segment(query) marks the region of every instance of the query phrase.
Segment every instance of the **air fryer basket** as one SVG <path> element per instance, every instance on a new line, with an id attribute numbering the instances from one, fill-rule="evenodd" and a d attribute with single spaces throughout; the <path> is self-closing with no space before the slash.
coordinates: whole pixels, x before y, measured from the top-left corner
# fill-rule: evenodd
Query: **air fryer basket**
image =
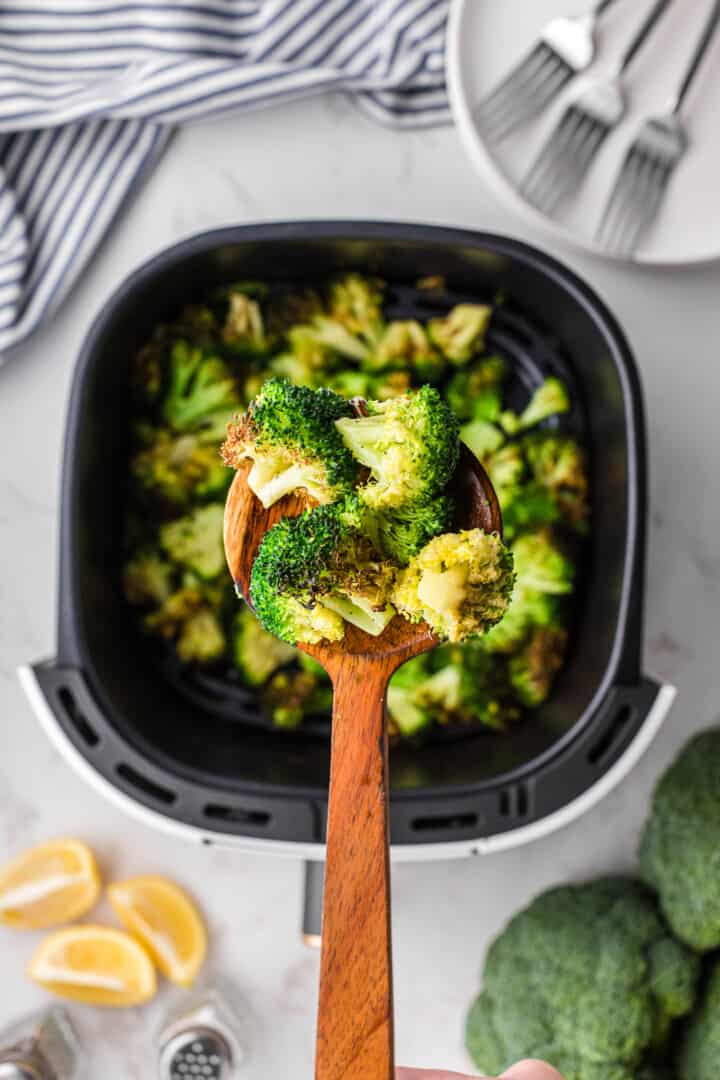
<path id="1" fill-rule="evenodd" d="M 494 342 L 515 362 L 519 380 L 530 386 L 554 370 L 570 380 L 576 404 L 571 420 L 590 448 L 593 518 L 580 604 L 569 658 L 549 701 L 515 731 L 501 735 L 480 730 L 392 751 L 392 845 L 415 849 L 453 842 L 467 845 L 548 819 L 610 775 L 641 730 L 660 688 L 640 673 L 644 555 L 645 455 L 641 394 L 633 360 L 621 332 L 598 298 L 565 267 L 521 243 L 490 235 L 414 225 L 308 222 L 232 228 L 198 236 L 168 249 L 134 273 L 109 300 L 87 337 L 77 368 L 68 419 L 63 478 L 59 618 L 57 660 L 36 666 L 35 676 L 58 736 L 106 787 L 207 838 L 222 834 L 286 844 L 319 845 L 324 838 L 329 750 L 326 724 L 290 734 L 258 726 L 249 701 L 210 679 L 187 688 L 160 674 L 123 600 L 120 587 L 122 521 L 127 458 L 128 362 L 154 325 L 220 283 L 246 278 L 305 281 L 349 268 L 376 273 L 391 283 L 400 314 L 416 296 L 405 290 L 421 276 L 442 274 L 455 293 L 480 299 L 505 298 L 493 323 Z"/>

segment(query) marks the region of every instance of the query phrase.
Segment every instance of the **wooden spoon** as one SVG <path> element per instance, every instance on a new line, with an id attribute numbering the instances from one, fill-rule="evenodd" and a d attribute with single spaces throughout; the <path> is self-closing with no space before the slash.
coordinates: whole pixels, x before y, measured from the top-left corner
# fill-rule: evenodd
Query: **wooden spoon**
<path id="1" fill-rule="evenodd" d="M 426 623 L 413 624 L 397 615 L 377 638 L 348 623 L 343 642 L 298 646 L 325 667 L 334 687 L 330 783 L 315 1080 L 394 1080 L 393 1019 L 388 802 L 389 789 L 385 700 L 390 677 L 404 662 L 440 644 Z M 234 582 L 248 602 L 252 567 L 263 535 L 283 517 L 299 515 L 309 503 L 294 494 L 265 509 L 246 483 L 248 468 L 237 472 L 227 498 L 224 529 L 225 553 Z M 484 469 L 464 445 L 450 489 L 456 504 L 454 528 L 502 532 L 502 522 L 497 498 Z"/>

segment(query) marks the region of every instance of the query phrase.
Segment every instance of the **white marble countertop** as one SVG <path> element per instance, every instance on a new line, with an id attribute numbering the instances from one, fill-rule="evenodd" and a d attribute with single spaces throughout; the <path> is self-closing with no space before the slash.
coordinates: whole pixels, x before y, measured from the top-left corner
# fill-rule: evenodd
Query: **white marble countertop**
<path id="1" fill-rule="evenodd" d="M 42 734 L 15 678 L 17 664 L 52 655 L 54 649 L 56 536 L 61 442 L 67 393 L 78 347 L 92 317 L 123 277 L 143 259 L 178 238 L 209 227 L 256 220 L 325 217 L 394 218 L 486 228 L 542 243 L 497 203 L 472 173 L 453 130 L 400 134 L 375 126 L 341 97 L 307 102 L 183 130 L 57 318 L 20 349 L 0 377 L 0 859 L 53 835 L 76 834 L 94 844 L 107 877 L 152 871 L 170 874 L 195 889 L 210 919 L 213 966 L 235 976 L 258 1020 L 248 1075 L 258 1080 L 311 1076 L 318 960 L 299 940 L 301 869 L 299 862 L 200 848 L 153 833 L 106 803 L 75 776 Z M 629 334 L 644 378 L 649 424 L 652 499 L 646 646 L 647 669 L 676 683 L 680 693 L 670 720 L 642 762 L 626 781 L 581 821 L 532 846 L 504 854 L 447 864 L 401 865 L 393 873 L 398 1061 L 460 1069 L 469 1065 L 461 1043 L 464 1012 L 477 984 L 483 949 L 511 912 L 550 883 L 629 867 L 652 784 L 688 733 L 718 718 L 718 622 L 720 618 L 720 500 L 716 497 L 720 439 L 720 265 L 673 272 L 625 270 L 557 249 L 556 254 L 579 270 L 605 298 Z M 164 1002 L 162 997 L 146 1010 L 117 1013 L 71 1008 L 86 1041 L 94 1076 L 107 1080 L 147 1080 L 153 1073 L 150 1036 Z M 0 1025 L 46 999 L 23 975 L 36 936 L 1 931 L 0 936 Z"/>

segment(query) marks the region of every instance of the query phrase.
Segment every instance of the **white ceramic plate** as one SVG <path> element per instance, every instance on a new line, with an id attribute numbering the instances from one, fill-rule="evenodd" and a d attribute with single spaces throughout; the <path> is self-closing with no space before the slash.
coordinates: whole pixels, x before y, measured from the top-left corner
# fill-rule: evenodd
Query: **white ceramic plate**
<path id="1" fill-rule="evenodd" d="M 543 26 L 556 15 L 587 12 L 589 0 L 454 0 L 448 31 L 448 80 L 452 105 L 460 136 L 476 168 L 491 182 L 494 188 L 536 224 L 587 250 L 607 254 L 594 240 L 594 232 L 626 149 L 641 121 L 648 115 L 663 111 L 683 72 L 714 0 L 675 0 L 630 68 L 627 86 L 630 103 L 629 115 L 607 140 L 579 192 L 554 220 L 544 216 L 521 197 L 515 185 L 532 161 L 580 83 L 577 77 L 544 115 L 517 130 L 497 147 L 483 142 L 473 119 L 474 107 L 510 68 L 534 45 Z M 685 114 L 692 144 L 672 180 L 659 216 L 633 261 L 651 265 L 690 264 L 720 258 L 720 34 L 718 30 L 686 104 Z M 598 50 L 592 73 L 601 73 L 622 51 L 654 0 L 617 0 L 598 29 Z"/>

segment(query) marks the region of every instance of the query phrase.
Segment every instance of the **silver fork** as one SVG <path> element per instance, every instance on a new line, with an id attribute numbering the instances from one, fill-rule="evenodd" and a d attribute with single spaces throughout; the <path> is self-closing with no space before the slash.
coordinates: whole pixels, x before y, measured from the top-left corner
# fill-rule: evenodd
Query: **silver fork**
<path id="1" fill-rule="evenodd" d="M 544 109 L 575 75 L 589 67 L 595 55 L 595 29 L 599 19 L 616 0 L 598 0 L 587 15 L 554 19 L 545 27 L 537 44 L 476 108 L 475 118 L 484 135 L 495 141 L 502 139 L 516 127 Z"/>
<path id="2" fill-rule="evenodd" d="M 609 132 L 620 122 L 626 112 L 626 102 L 623 84 L 625 74 L 645 41 L 672 0 L 657 0 L 613 70 L 606 74 L 590 80 L 578 96 L 567 108 L 520 185 L 520 190 L 526 198 L 545 214 L 551 214 L 566 195 L 580 187 L 588 169 Z"/>
<path id="3" fill-rule="evenodd" d="M 645 121 L 627 151 L 596 233 L 596 239 L 615 254 L 627 256 L 636 250 L 642 237 L 656 217 L 673 173 L 689 146 L 689 138 L 682 116 L 684 103 L 720 22 L 720 0 L 716 0 L 705 24 L 680 85 L 666 112 Z"/>

